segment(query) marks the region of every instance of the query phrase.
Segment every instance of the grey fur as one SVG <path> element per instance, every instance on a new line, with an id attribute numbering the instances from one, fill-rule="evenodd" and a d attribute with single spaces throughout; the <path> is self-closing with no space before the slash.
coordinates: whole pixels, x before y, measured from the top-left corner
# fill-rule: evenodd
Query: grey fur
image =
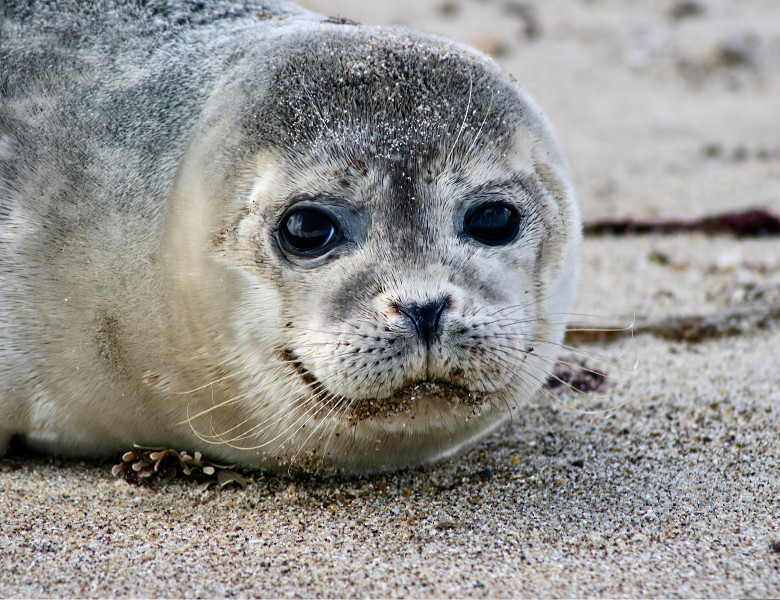
<path id="1" fill-rule="evenodd" d="M 526 334 L 518 323 L 514 346 L 558 343 L 563 325 L 547 321 L 547 312 L 568 310 L 578 270 L 579 219 L 564 160 L 540 111 L 494 64 L 472 51 L 445 40 L 396 28 L 373 28 L 335 23 L 283 3 L 66 1 L 0 3 L 0 439 L 21 434 L 30 444 L 53 451 L 92 455 L 120 450 L 132 443 L 176 445 L 253 440 L 256 446 L 219 443 L 205 448 L 214 455 L 273 470 L 291 465 L 369 471 L 429 461 L 452 452 L 508 417 L 497 405 L 517 406 L 550 368 L 539 362 L 525 379 L 510 377 L 522 350 L 493 349 L 513 392 L 493 392 L 479 365 L 471 378 L 449 382 L 469 390 L 481 384 L 489 397 L 478 408 L 457 405 L 438 434 L 392 433 L 401 417 L 372 414 L 365 421 L 340 414 L 348 404 L 346 390 L 375 390 L 378 405 L 415 377 L 412 365 L 422 350 L 410 345 L 404 324 L 378 325 L 395 301 L 423 300 L 436 289 L 450 291 L 461 303 L 447 318 L 445 346 L 430 351 L 429 361 L 473 363 L 473 356 L 455 348 L 494 346 L 461 333 L 486 308 L 510 305 L 520 283 L 499 283 L 495 277 L 518 272 L 538 324 Z M 349 241 L 316 261 L 288 257 L 277 242 L 276 223 L 301 193 L 312 202 L 337 202 Z M 524 214 L 524 228 L 516 250 L 501 253 L 458 242 L 464 213 L 475 203 L 494 196 L 513 198 Z M 328 350 L 338 369 L 310 348 L 366 338 L 376 328 L 374 356 L 386 356 L 391 373 L 375 373 L 363 352 L 353 358 Z M 301 397 L 300 386 L 313 379 L 330 392 L 323 399 Z M 334 342 L 302 324 L 313 311 Z M 212 402 L 228 408 L 181 426 L 190 411 L 205 416 Z M 409 290 L 426 272 L 432 283 Z M 398 339 L 405 350 L 394 354 L 387 348 Z M 351 432 L 351 443 L 332 441 Z"/>

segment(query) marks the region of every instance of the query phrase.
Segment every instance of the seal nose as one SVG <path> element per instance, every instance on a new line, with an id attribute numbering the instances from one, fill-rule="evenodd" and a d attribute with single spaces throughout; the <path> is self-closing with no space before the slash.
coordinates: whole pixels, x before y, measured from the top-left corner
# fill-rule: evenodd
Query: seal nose
<path id="1" fill-rule="evenodd" d="M 414 302 L 397 304 L 397 310 L 405 316 L 412 323 L 419 338 L 426 343 L 430 343 L 439 337 L 442 328 L 441 321 L 442 316 L 449 306 L 449 299 L 443 298 L 441 299 L 432 301 L 422 305 Z"/>

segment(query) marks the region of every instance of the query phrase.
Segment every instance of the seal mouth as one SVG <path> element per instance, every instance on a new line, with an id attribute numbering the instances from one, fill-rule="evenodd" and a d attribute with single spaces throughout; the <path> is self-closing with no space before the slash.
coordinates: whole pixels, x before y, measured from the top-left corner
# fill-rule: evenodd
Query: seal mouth
<path id="1" fill-rule="evenodd" d="M 338 403 L 342 403 L 351 409 L 348 414 L 348 422 L 352 424 L 374 417 L 386 418 L 405 413 L 410 413 L 418 404 L 423 403 L 439 406 L 448 406 L 452 408 L 459 406 L 479 407 L 487 401 L 489 393 L 473 390 L 444 381 L 421 380 L 405 385 L 388 396 L 373 398 L 353 399 L 334 396 L 302 363 L 292 350 L 286 349 L 280 353 L 283 360 L 292 370 L 305 386 L 310 388 L 312 394 L 311 398 L 321 403 L 325 407 L 331 408 Z"/>

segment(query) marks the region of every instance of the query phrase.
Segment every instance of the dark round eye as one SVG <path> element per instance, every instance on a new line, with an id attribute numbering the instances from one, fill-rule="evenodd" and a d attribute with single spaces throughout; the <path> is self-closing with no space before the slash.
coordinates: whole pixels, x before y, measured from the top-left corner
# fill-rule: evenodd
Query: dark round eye
<path id="1" fill-rule="evenodd" d="M 508 244 L 516 238 L 520 227 L 520 216 L 515 208 L 509 205 L 501 203 L 479 205 L 471 209 L 466 213 L 465 222 L 465 232 L 476 240 L 486 245 L 494 246 Z"/>
<path id="2" fill-rule="evenodd" d="M 280 236 L 287 248 L 297 254 L 318 255 L 323 253 L 340 237 L 337 227 L 327 215 L 320 211 L 306 208 L 289 211 L 284 217 L 280 226 Z"/>

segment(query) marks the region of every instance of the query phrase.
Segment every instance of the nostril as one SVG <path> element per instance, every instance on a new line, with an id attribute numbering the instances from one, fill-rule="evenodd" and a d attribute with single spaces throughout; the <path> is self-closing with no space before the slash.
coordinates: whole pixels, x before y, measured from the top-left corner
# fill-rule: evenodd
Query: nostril
<path id="1" fill-rule="evenodd" d="M 413 302 L 396 304 L 397 310 L 401 313 L 406 316 L 413 326 L 419 338 L 427 343 L 429 343 L 439 337 L 442 329 L 442 316 L 449 306 L 449 298 L 443 298 L 438 300 L 433 301 L 423 304 Z"/>

